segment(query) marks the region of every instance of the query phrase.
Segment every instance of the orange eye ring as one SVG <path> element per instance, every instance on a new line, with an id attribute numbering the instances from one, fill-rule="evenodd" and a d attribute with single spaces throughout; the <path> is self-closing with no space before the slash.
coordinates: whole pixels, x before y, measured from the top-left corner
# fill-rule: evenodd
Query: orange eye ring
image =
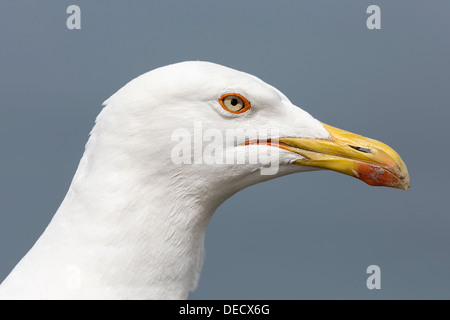
<path id="1" fill-rule="evenodd" d="M 239 94 L 235 93 L 229 93 L 222 95 L 219 99 L 219 101 L 222 107 L 227 111 L 231 113 L 236 114 L 243 113 L 250 109 L 251 105 L 250 103 L 246 98 Z"/>

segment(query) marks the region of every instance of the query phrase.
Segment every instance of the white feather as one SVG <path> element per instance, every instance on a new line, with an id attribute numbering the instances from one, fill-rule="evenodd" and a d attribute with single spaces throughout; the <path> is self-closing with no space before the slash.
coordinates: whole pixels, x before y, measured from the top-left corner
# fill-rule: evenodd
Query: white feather
<path id="1" fill-rule="evenodd" d="M 204 62 L 185 62 L 153 70 L 131 81 L 106 101 L 92 131 L 84 154 L 65 198 L 48 227 L 33 247 L 0 286 L 0 298 L 63 299 L 172 299 L 187 298 L 189 292 L 196 288 L 203 262 L 205 232 L 209 221 L 217 207 L 227 198 L 247 186 L 282 175 L 305 170 L 305 167 L 288 165 L 300 155 L 280 150 L 280 169 L 276 175 L 268 176 L 260 175 L 261 164 L 175 165 L 171 159 L 171 136 L 174 130 L 181 128 L 193 134 L 194 122 L 200 121 L 204 129 L 217 129 L 224 133 L 228 129 L 238 128 L 249 129 L 277 129 L 280 136 L 327 138 L 328 133 L 321 124 L 307 113 L 294 105 L 279 91 L 254 76 L 215 64 Z M 228 113 L 218 104 L 218 98 L 227 91 L 244 95 L 252 104 L 252 111 L 242 116 Z M 227 145 L 234 152 L 256 152 L 256 148 L 271 148 L 264 146 L 244 146 Z"/>

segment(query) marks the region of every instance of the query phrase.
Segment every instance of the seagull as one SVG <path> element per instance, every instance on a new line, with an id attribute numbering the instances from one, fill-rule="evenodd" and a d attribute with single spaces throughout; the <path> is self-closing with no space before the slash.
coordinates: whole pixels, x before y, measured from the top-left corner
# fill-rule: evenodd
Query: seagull
<path id="1" fill-rule="evenodd" d="M 357 178 L 373 186 L 383 186 L 409 190 L 409 176 L 405 163 L 392 148 L 380 142 L 324 124 L 294 104 L 279 90 L 252 75 L 210 62 L 187 61 L 158 68 L 135 78 L 106 100 L 91 132 L 79 165 L 64 199 L 45 231 L 0 286 L 0 299 L 186 299 L 198 284 L 205 254 L 204 245 L 205 234 L 209 221 L 220 204 L 237 192 L 248 186 L 288 174 L 316 170 L 331 170 Z"/>

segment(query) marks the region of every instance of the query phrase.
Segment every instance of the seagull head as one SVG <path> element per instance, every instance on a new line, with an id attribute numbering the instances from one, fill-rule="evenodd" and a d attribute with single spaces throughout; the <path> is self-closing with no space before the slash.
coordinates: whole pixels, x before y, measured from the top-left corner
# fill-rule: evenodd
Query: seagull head
<path id="1" fill-rule="evenodd" d="M 290 173 L 324 169 L 334 171 L 358 178 L 370 185 L 409 189 L 409 177 L 405 164 L 395 151 L 383 143 L 324 124 L 294 104 L 278 90 L 254 76 L 215 64 L 204 62 L 184 62 L 153 70 L 134 79 L 109 98 L 98 117 L 67 195 L 44 234 L 1 286 L 0 296 L 68 298 L 184 298 L 196 287 L 203 261 L 205 232 L 209 221 L 218 205 L 234 193 L 250 185 Z M 68 270 L 75 270 L 81 281 L 76 290 L 69 289 Z"/>
<path id="2" fill-rule="evenodd" d="M 97 126 L 107 131 L 112 130 L 123 147 L 117 150 L 135 150 L 142 163 L 154 174 L 165 175 L 180 180 L 184 177 L 189 177 L 188 184 L 205 186 L 210 192 L 228 183 L 231 194 L 249 185 L 290 173 L 324 169 L 339 172 L 359 179 L 373 186 L 385 186 L 407 190 L 409 186 L 409 176 L 406 166 L 398 154 L 384 143 L 324 124 L 294 104 L 279 90 L 252 75 L 213 63 L 195 61 L 174 64 L 153 70 L 131 81 L 105 102 L 106 106 L 97 120 Z"/>

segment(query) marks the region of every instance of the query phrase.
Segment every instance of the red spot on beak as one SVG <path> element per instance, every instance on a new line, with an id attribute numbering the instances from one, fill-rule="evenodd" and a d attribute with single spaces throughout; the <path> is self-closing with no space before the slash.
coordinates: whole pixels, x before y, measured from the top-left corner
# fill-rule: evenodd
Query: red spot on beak
<path id="1" fill-rule="evenodd" d="M 379 166 L 374 164 L 364 163 L 359 163 L 356 170 L 357 174 L 356 177 L 370 185 L 375 186 L 383 186 L 392 187 L 398 185 L 399 182 L 397 177 L 389 171 Z"/>

